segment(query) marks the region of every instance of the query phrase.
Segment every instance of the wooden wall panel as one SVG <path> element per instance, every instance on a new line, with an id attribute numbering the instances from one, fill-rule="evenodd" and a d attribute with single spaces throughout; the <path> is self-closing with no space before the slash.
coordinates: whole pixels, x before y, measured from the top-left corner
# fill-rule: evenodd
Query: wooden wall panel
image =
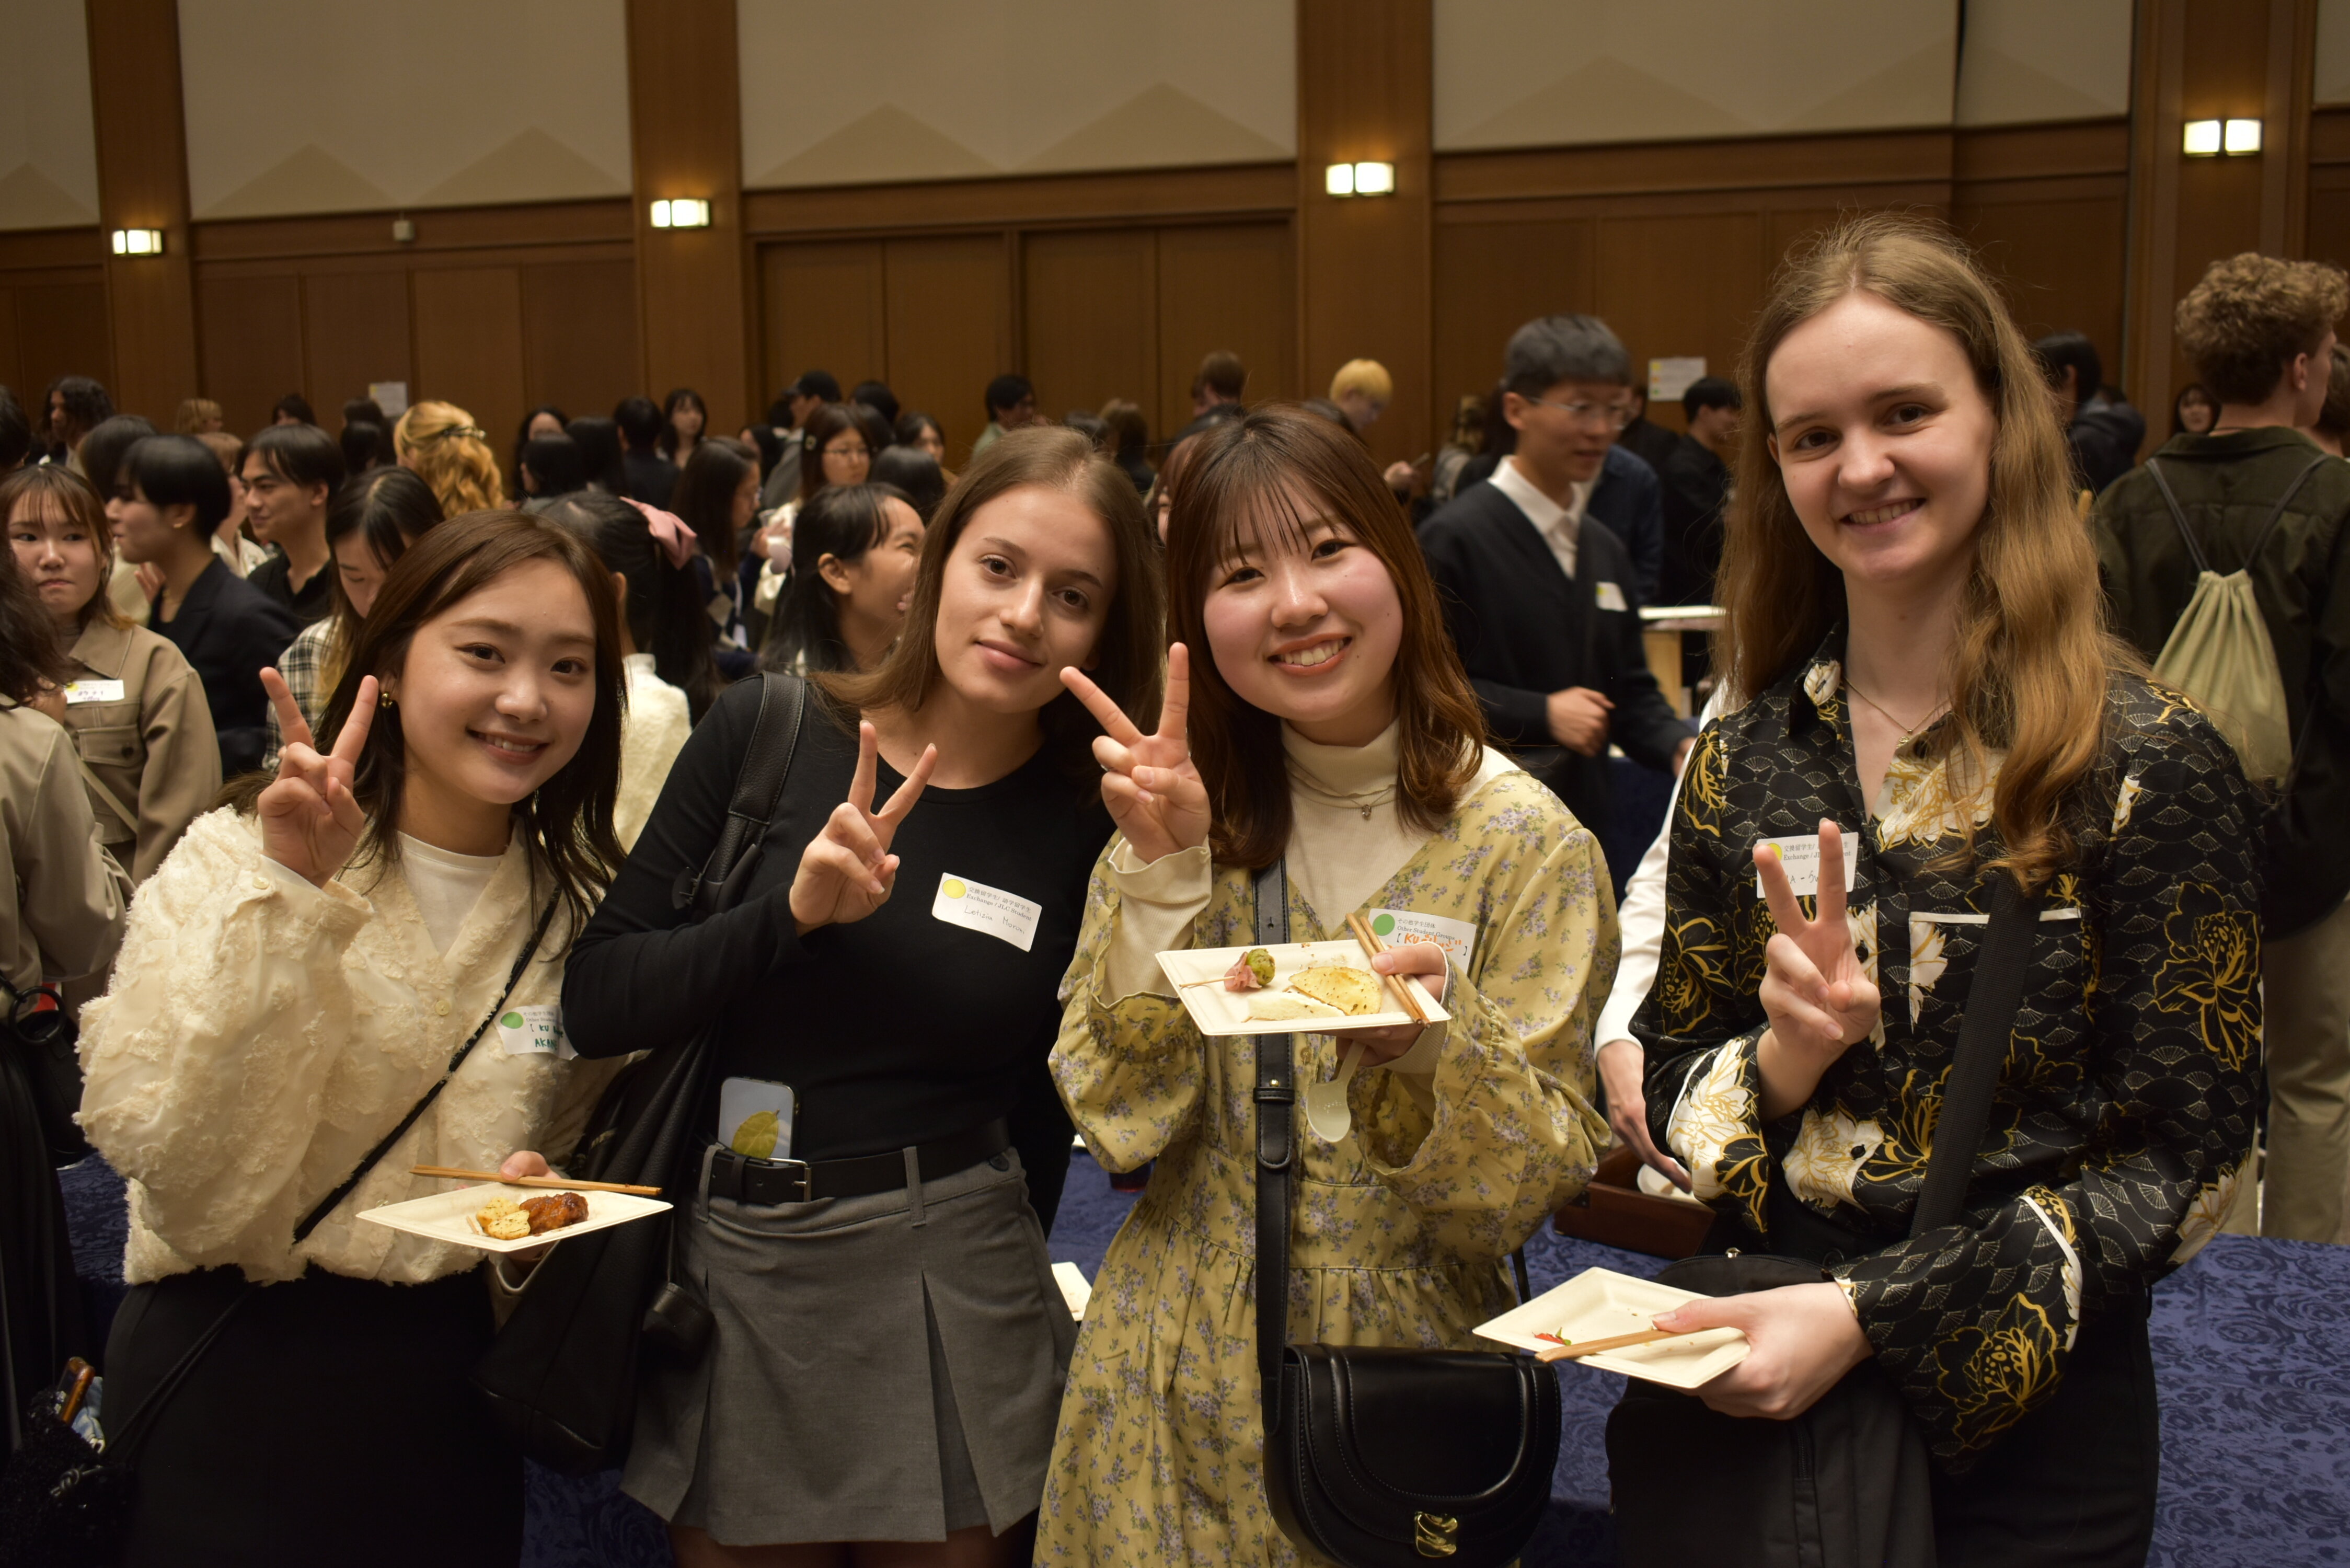
<path id="1" fill-rule="evenodd" d="M 947 437 L 951 467 L 959 467 L 987 421 L 983 390 L 993 377 L 1014 368 L 1007 246 L 1001 235 L 889 240 L 884 248 L 888 380 L 904 410 L 927 411 L 939 421 Z"/>
<path id="2" fill-rule="evenodd" d="M 634 267 L 626 260 L 528 265 L 520 269 L 525 407 L 553 402 L 571 417 L 608 414 L 622 400 L 636 393 L 640 386 L 634 306 Z"/>
<path id="3" fill-rule="evenodd" d="M 323 424 L 329 430 L 340 430 L 340 406 L 346 400 L 365 395 L 369 383 L 390 380 L 412 383 L 416 379 L 411 352 L 408 280 L 405 269 L 308 273 L 302 290 L 306 376 L 303 383 Z"/>
<path id="4" fill-rule="evenodd" d="M 113 336 L 109 369 L 100 371 L 121 408 L 146 410 L 165 426 L 179 400 L 194 394 L 199 379 L 176 0 L 108 0 L 88 6 L 93 129 L 98 165 L 101 229 L 153 227 L 165 234 L 161 255 L 105 259 Z"/>
<path id="5" fill-rule="evenodd" d="M 2117 177 L 2105 189 L 1958 201 L 1951 213 L 1952 226 L 1973 244 L 1985 263 L 2001 277 L 2019 326 L 2028 338 L 2073 328 L 2085 332 L 2098 349 L 2109 383 L 2118 386 L 2123 337 L 2124 268 L 2126 236 L 2126 183 Z"/>
<path id="6" fill-rule="evenodd" d="M 1770 260 L 1764 253 L 1764 227 L 1760 213 L 1734 212 L 1711 215 L 1606 220 L 1598 227 L 1596 313 L 1610 323 L 1631 354 L 1636 377 L 1644 377 L 1649 358 L 1702 355 L 1714 373 L 1734 366 L 1763 289 Z M 1659 422 L 1678 428 L 1678 411 L 1669 407 L 1658 410 Z"/>
<path id="7" fill-rule="evenodd" d="M 85 281 L 17 281 L 0 287 L 0 382 L 9 386 L 36 429 L 46 418 L 45 389 L 50 381 L 67 374 L 102 375 L 108 363 L 109 319 L 105 284 L 94 275 Z M 167 422 L 170 410 L 159 410 Z"/>
<path id="8" fill-rule="evenodd" d="M 1485 394 L 1501 379 L 1508 337 L 1529 319 L 1546 314 L 1591 311 L 1596 296 L 1595 219 L 1551 219 L 1513 222 L 1440 223 L 1435 234 L 1435 388 L 1440 410 L 1451 410 L 1464 394 Z"/>
<path id="9" fill-rule="evenodd" d="M 1245 393 L 1251 402 L 1308 396 L 1325 389 L 1303 386 L 1297 365 L 1295 251 L 1289 223 L 1253 223 L 1162 228 L 1159 231 L 1157 311 L 1159 360 L 1156 412 L 1150 416 L 1154 440 L 1171 434 L 1191 419 L 1190 384 L 1206 353 L 1225 348 L 1240 356 L 1250 373 Z"/>
<path id="10" fill-rule="evenodd" d="M 503 452 L 528 404 L 522 339 L 522 306 L 519 270 L 512 265 L 418 270 L 412 276 L 416 384 L 411 387 L 411 401 L 431 399 L 450 401 L 466 410 L 490 434 L 492 445 Z"/>
<path id="11" fill-rule="evenodd" d="M 808 369 L 826 369 L 840 381 L 844 393 L 862 379 L 881 378 L 889 364 L 882 242 L 869 240 L 830 243 L 788 243 L 764 246 L 760 258 L 764 349 L 762 395 L 770 399 Z"/>
<path id="12" fill-rule="evenodd" d="M 1155 421 L 1158 383 L 1157 238 L 1153 231 L 1128 229 L 1043 234 L 1026 237 L 1022 246 L 1024 371 L 1036 386 L 1040 407 L 1051 418 L 1073 410 L 1095 410 L 1114 397 L 1135 400 Z"/>
<path id="13" fill-rule="evenodd" d="M 298 275 L 290 271 L 271 274 L 199 277 L 196 293 L 198 328 L 205 372 L 203 393 L 222 404 L 226 429 L 247 435 L 270 423 L 272 407 L 284 394 L 305 388 L 301 288 Z M 144 410 L 161 425 L 170 419 L 172 409 Z"/>

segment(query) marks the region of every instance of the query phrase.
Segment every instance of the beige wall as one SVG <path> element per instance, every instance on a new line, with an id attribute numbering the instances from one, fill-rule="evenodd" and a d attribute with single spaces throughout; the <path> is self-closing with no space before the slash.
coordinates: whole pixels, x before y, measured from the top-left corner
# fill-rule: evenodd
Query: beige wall
<path id="1" fill-rule="evenodd" d="M 1439 152 L 1548 145 L 1570 145 L 1944 124 L 1950 121 L 1957 36 L 1955 0 L 1434 0 L 1434 145 Z"/>
<path id="2" fill-rule="evenodd" d="M 2322 105 L 2350 104 L 2350 0 L 2319 0 L 2314 68 L 2314 102 Z"/>
<path id="3" fill-rule="evenodd" d="M 2133 0 L 1966 0 L 1966 32 L 1957 94 L 1956 120 L 1960 125 L 2012 124 L 2096 119 L 2128 114 L 2133 17 Z"/>
<path id="4" fill-rule="evenodd" d="M 10 63 L 5 88 L 0 90 L 0 231 L 95 224 L 99 216 L 97 163 L 88 67 L 87 26 L 82 0 L 0 0 L 0 38 L 5 38 Z"/>
<path id="5" fill-rule="evenodd" d="M 890 5 L 808 5 L 800 0 L 737 0 L 744 187 L 772 189 L 1041 172 L 1236 163 L 1292 158 L 1295 145 L 1295 27 L 1291 0 L 902 0 Z"/>
<path id="6" fill-rule="evenodd" d="M 629 108 L 622 0 L 402 0 L 399 5 L 320 5 L 312 0 L 178 0 L 191 200 L 196 220 L 401 208 L 497 204 L 622 195 L 629 192 Z"/>

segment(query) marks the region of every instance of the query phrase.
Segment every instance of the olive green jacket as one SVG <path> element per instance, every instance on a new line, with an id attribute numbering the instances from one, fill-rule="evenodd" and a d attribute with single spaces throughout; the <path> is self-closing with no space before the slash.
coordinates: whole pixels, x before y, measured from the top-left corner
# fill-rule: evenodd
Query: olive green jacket
<path id="1" fill-rule="evenodd" d="M 2343 574 L 2350 547 L 2350 462 L 2328 458 L 2301 485 L 2248 571 L 2277 656 L 2293 741 L 2294 761 L 2272 836 L 2264 926 L 2270 939 L 2291 935 L 2324 917 L 2350 892 L 2350 581 Z M 2272 427 L 2216 436 L 2176 436 L 2155 453 L 2211 570 L 2223 574 L 2241 569 L 2273 505 L 2320 450 L 2294 429 Z M 2150 660 L 2156 659 L 2195 590 L 2198 570 L 2153 478 L 2142 465 L 2116 481 L 2096 502 L 2091 524 L 2116 628 Z"/>

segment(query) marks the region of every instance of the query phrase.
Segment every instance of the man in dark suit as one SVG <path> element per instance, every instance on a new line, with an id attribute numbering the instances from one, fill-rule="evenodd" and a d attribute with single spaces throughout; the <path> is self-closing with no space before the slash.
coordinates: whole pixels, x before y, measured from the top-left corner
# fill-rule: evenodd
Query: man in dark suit
<path id="1" fill-rule="evenodd" d="M 1603 832 L 1608 810 L 1607 749 L 1611 741 L 1645 766 L 1679 771 L 1694 732 L 1673 713 L 1647 665 L 1638 618 L 1639 592 L 1630 555 L 1614 532 L 1589 514 L 1590 498 L 1631 406 L 1629 357 L 1606 324 L 1586 316 L 1555 316 L 1530 322 L 1512 337 L 1507 352 L 1503 415 L 1518 436 L 1514 453 L 1422 524 L 1419 538 L 1444 601 L 1449 627 L 1494 734 L 1594 832 Z"/>

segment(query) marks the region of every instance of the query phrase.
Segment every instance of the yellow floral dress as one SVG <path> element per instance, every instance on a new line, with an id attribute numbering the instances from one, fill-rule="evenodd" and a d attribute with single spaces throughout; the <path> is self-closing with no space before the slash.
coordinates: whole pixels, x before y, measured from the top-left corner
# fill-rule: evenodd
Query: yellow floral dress
<path id="1" fill-rule="evenodd" d="M 2110 680 L 2103 750 L 2076 813 L 2074 866 L 2045 887 L 2023 994 L 1960 1224 L 1908 1239 L 1991 899 L 2000 846 L 1991 810 L 2000 756 L 1975 778 L 1957 778 L 1939 750 L 1940 725 L 1898 748 L 1877 801 L 1861 814 L 1837 636 L 1796 672 L 1709 728 L 1692 752 L 1670 832 L 1666 923 L 1658 983 L 1634 1025 L 1648 1056 L 1647 1101 L 1654 1137 L 1688 1165 L 1697 1196 L 1739 1224 L 1745 1247 L 1770 1251 L 1774 1234 L 1774 1169 L 1788 1197 L 1862 1241 L 1829 1264 L 1850 1293 L 1876 1352 L 1945 1461 L 1962 1465 L 2055 1391 L 2083 1322 L 2142 1307 L 2147 1287 L 2204 1244 L 2227 1208 L 2251 1142 L 2260 1035 L 2257 806 L 2225 742 L 2185 700 L 2130 675 Z M 1825 816 L 1860 836 L 1849 914 L 1861 962 L 1885 998 L 1877 1030 L 1829 1067 L 1805 1107 L 1775 1124 L 1760 1121 L 1757 1044 L 1767 1022 L 1758 996 L 1773 923 L 1751 860 L 1759 840 L 1812 836 Z M 1977 835 L 1973 865 L 1949 863 L 1970 826 Z"/>
<path id="2" fill-rule="evenodd" d="M 1474 1326 L 1513 1303 L 1503 1260 L 1588 1179 L 1606 1127 L 1593 1106 L 1593 1031 L 1618 959 L 1612 894 L 1596 842 L 1542 784 L 1514 769 L 1485 784 L 1362 908 L 1409 910 L 1469 923 L 1476 931 L 1465 974 L 1455 960 L 1431 1075 L 1366 1069 L 1350 1085 L 1354 1134 L 1335 1147 L 1300 1127 L 1289 1320 L 1295 1342 L 1470 1348 Z M 1120 909 L 1105 857 L 1097 867 L 1051 1068 L 1095 1158 L 1114 1171 L 1158 1160 L 1146 1190 L 1107 1251 L 1072 1361 L 1039 1519 L 1040 1563 L 1287 1564 L 1299 1560 L 1267 1511 L 1253 1325 L 1254 1036 L 1203 1038 L 1177 1001 L 1158 994 L 1103 995 L 1105 961 Z M 1208 908 L 1192 924 L 1191 946 L 1222 948 L 1253 940 L 1254 903 L 1246 870 L 1217 866 Z M 1315 911 L 1292 882 L 1289 916 L 1293 940 L 1347 939 L 1344 910 Z M 1329 1079 L 1339 1063 L 1332 1036 L 1298 1035 L 1299 1081 Z"/>

